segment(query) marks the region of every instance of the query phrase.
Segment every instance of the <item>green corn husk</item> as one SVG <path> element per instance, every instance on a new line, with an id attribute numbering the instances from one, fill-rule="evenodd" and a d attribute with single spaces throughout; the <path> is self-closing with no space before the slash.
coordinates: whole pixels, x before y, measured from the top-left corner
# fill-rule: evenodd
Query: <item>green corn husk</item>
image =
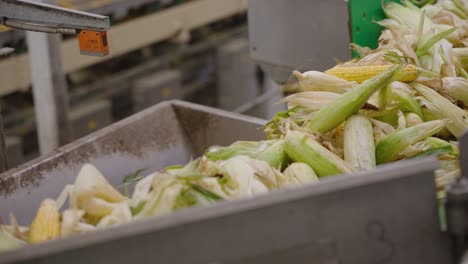
<path id="1" fill-rule="evenodd" d="M 384 8 L 384 12 L 386 16 L 398 22 L 398 25 L 410 28 L 412 31 L 417 32 L 420 26 L 421 15 L 422 11 L 421 9 L 417 10 L 416 9 L 408 8 L 396 3 L 390 2 L 385 4 Z M 422 32 L 423 34 L 427 34 L 433 30 L 435 30 L 435 34 L 452 29 L 452 26 L 441 24 L 434 24 L 425 14 L 426 18 L 425 16 Z M 455 43 L 461 43 L 460 36 L 459 36 L 454 32 L 446 37 L 450 42 Z"/>
<path id="2" fill-rule="evenodd" d="M 421 108 L 419 104 L 414 98 L 411 94 L 403 91 L 394 89 L 392 92 L 393 94 L 394 100 L 399 104 L 400 108 L 404 111 L 411 112 L 418 115 L 418 116 L 422 118 L 423 114 Z"/>
<path id="3" fill-rule="evenodd" d="M 345 122 L 344 135 L 344 160 L 358 170 L 368 170 L 373 168 L 376 166 L 375 149 L 372 124 L 367 117 L 360 115 L 354 115 Z"/>
<path id="4" fill-rule="evenodd" d="M 451 146 L 443 146 L 445 147 L 434 148 L 424 151 L 413 156 L 409 157 L 409 159 L 414 159 L 433 156 L 438 156 L 450 154 L 452 151 Z"/>
<path id="5" fill-rule="evenodd" d="M 398 125 L 397 130 L 401 130 L 407 128 L 407 124 L 405 116 L 403 113 L 404 112 L 399 111 L 397 112 L 398 120 Z"/>
<path id="6" fill-rule="evenodd" d="M 308 165 L 304 163 L 297 162 L 290 165 L 289 165 L 283 173 L 284 177 L 285 178 L 287 182 L 282 185 L 288 186 L 291 185 L 300 185 L 319 181 L 319 179 L 317 175 L 312 168 Z"/>
<path id="7" fill-rule="evenodd" d="M 447 129 L 456 137 L 459 138 L 462 134 L 468 127 L 468 115 L 464 110 L 453 104 L 447 99 L 435 91 L 421 84 L 417 83 L 413 83 L 412 85 L 429 103 L 426 102 L 426 107 L 434 114 L 436 118 L 441 119 L 446 119 L 450 120 L 446 124 Z"/>
<path id="8" fill-rule="evenodd" d="M 376 111 L 360 109 L 359 114 L 361 114 L 369 118 L 371 118 L 391 125 L 396 127 L 398 124 L 398 108 L 392 107 L 394 108 L 388 108 L 382 111 Z"/>
<path id="9" fill-rule="evenodd" d="M 436 43 L 446 38 L 456 31 L 458 29 L 456 28 L 451 28 L 451 29 L 441 32 L 435 35 L 430 37 L 427 39 L 420 42 L 416 51 L 416 54 L 418 57 L 423 55 L 427 53 Z"/>
<path id="10" fill-rule="evenodd" d="M 200 175 L 199 166 L 200 162 L 200 158 L 190 162 L 187 165 L 183 166 L 184 165 L 171 166 L 167 167 L 163 170 L 167 173 L 171 175 L 183 177 L 187 177 L 196 176 Z"/>
<path id="11" fill-rule="evenodd" d="M 433 148 L 437 148 L 449 146 L 451 147 L 454 154 L 457 154 L 457 149 L 454 145 L 449 142 L 446 141 L 439 138 L 434 137 L 430 137 L 426 139 L 425 142 Z"/>
<path id="12" fill-rule="evenodd" d="M 384 109 L 391 103 L 392 99 L 392 90 L 389 84 L 378 91 L 378 105 L 379 109 Z"/>
<path id="13" fill-rule="evenodd" d="M 425 140 L 425 143 L 431 146 L 431 148 L 446 148 L 450 147 L 450 151 L 451 150 L 449 154 L 453 156 L 458 158 L 459 152 L 458 145 L 455 144 L 435 137 L 430 137 Z"/>
<path id="14" fill-rule="evenodd" d="M 320 132 L 322 133 L 327 132 L 335 128 L 345 121 L 349 117 L 354 114 L 363 107 L 372 95 L 379 89 L 387 85 L 392 81 L 394 76 L 403 69 L 403 65 L 395 65 L 373 78 L 362 83 L 349 92 L 342 95 L 337 99 L 328 105 L 319 110 L 311 119 L 307 127 L 314 132 Z"/>
<path id="15" fill-rule="evenodd" d="M 397 21 L 400 24 L 408 27 L 414 30 L 417 30 L 420 24 L 420 12 L 413 9 L 408 8 L 396 3 L 390 2 L 386 3 L 383 10 L 386 16 Z M 431 24 L 426 22 L 424 25 L 424 32 L 430 28 Z M 430 19 L 425 19 L 426 21 Z"/>
<path id="16" fill-rule="evenodd" d="M 407 127 L 412 127 L 416 125 L 418 125 L 424 122 L 422 118 L 418 115 L 414 113 L 407 113 L 405 116 Z"/>
<path id="17" fill-rule="evenodd" d="M 285 151 L 285 141 L 283 140 L 278 140 L 278 141 L 269 146 L 269 147 L 254 157 L 253 158 L 267 162 L 271 167 L 276 168 L 285 168 L 288 162 L 288 158 Z"/>
<path id="18" fill-rule="evenodd" d="M 441 139 L 433 137 L 430 137 L 414 144 L 409 147 L 402 152 L 401 155 L 410 159 L 431 156 L 444 156 L 444 160 L 450 157 L 454 158 L 458 156 L 458 151 L 457 147 L 450 143 Z"/>
<path id="19" fill-rule="evenodd" d="M 324 147 L 307 134 L 297 131 L 291 131 L 286 136 L 285 143 L 286 141 L 285 148 L 286 152 L 291 159 L 295 162 L 300 162 L 305 163 L 311 167 L 316 172 L 319 177 L 324 177 L 344 173 L 349 173 L 353 172 L 353 168 L 339 157 Z"/>
<path id="20" fill-rule="evenodd" d="M 238 156 L 222 162 L 221 167 L 221 173 L 228 180 L 223 184 L 226 192 L 232 197 L 248 197 L 257 194 L 266 193 L 269 189 L 262 181 L 267 177 L 271 179 L 277 177 L 274 175 L 269 175 L 272 173 L 263 174 L 259 175 L 259 171 L 251 164 L 252 160 L 244 156 Z"/>
<path id="21" fill-rule="evenodd" d="M 466 106 L 468 106 L 468 80 L 464 78 L 458 77 L 447 77 L 442 79 L 442 86 L 445 91 L 453 98 L 462 102 Z"/>
<path id="22" fill-rule="evenodd" d="M 219 197 L 223 199 L 227 199 L 229 198 L 228 194 L 224 191 L 219 180 L 219 178 L 215 177 L 205 177 L 196 182 L 197 185 L 207 190 L 208 190 Z"/>
<path id="23" fill-rule="evenodd" d="M 247 156 L 256 159 L 265 161 L 271 166 L 275 168 L 281 168 L 285 167 L 288 161 L 287 155 L 285 154 L 284 147 L 284 140 L 270 140 L 268 141 L 238 141 L 227 147 L 217 147 L 219 146 L 212 147 L 207 151 L 205 152 L 205 156 L 212 161 L 227 160 L 234 157 L 239 156 Z"/>
<path id="24" fill-rule="evenodd" d="M 159 177 L 155 177 L 152 183 L 152 189 L 143 207 L 139 213 L 135 215 L 135 219 L 140 219 L 145 218 L 151 216 L 157 216 L 166 214 L 172 212 L 181 206 L 179 196 L 183 194 L 190 189 L 190 185 L 185 181 L 171 175 L 160 175 Z"/>
<path id="25" fill-rule="evenodd" d="M 285 133 L 284 124 L 287 120 L 291 119 L 294 115 L 300 112 L 305 109 L 299 107 L 295 107 L 285 111 L 277 113 L 264 127 L 264 131 L 266 135 L 268 140 L 280 139 Z"/>
<path id="26" fill-rule="evenodd" d="M 25 242 L 14 237 L 11 233 L 7 231 L 5 227 L 1 226 L 0 227 L 0 253 L 4 251 L 12 250 L 26 245 L 26 243 Z"/>
<path id="27" fill-rule="evenodd" d="M 468 70 L 468 48 L 462 47 L 464 48 L 453 48 L 452 51 L 455 61 L 465 70 Z"/>
<path id="28" fill-rule="evenodd" d="M 176 199 L 174 206 L 175 210 L 193 206 L 206 205 L 212 204 L 217 201 L 223 200 L 223 198 L 217 194 L 199 185 L 195 184 L 189 184 L 191 187 L 183 191 Z"/>
<path id="29" fill-rule="evenodd" d="M 427 122 L 430 121 L 440 120 L 434 115 L 434 114 L 432 111 L 427 108 L 423 107 L 422 110 L 424 116 L 423 120 Z M 452 136 L 451 132 L 446 128 L 448 127 L 444 127 L 440 132 L 436 133 L 436 136 L 446 139 L 451 138 Z"/>
<path id="30" fill-rule="evenodd" d="M 209 159 L 215 161 L 222 160 L 226 160 L 231 158 L 235 156 L 241 156 L 243 155 L 250 156 L 255 154 L 262 143 L 258 141 L 238 141 L 227 147 L 215 146 L 211 147 L 205 152 L 205 156 Z"/>
<path id="31" fill-rule="evenodd" d="M 448 10 L 454 14 L 462 19 L 468 19 L 468 15 L 466 14 L 464 9 L 460 7 L 456 0 L 452 1 L 441 1 L 440 4 L 443 8 Z"/>
<path id="32" fill-rule="evenodd" d="M 376 158 L 377 164 L 381 164 L 391 162 L 399 159 L 399 154 L 408 147 L 413 144 L 417 142 L 425 139 L 433 135 L 439 131 L 444 127 L 445 123 L 442 121 L 430 121 L 432 122 L 427 122 L 408 128 L 397 131 L 391 134 L 384 138 L 377 144 L 376 149 Z"/>
<path id="33" fill-rule="evenodd" d="M 373 130 L 374 142 L 377 143 L 388 135 L 394 132 L 395 131 L 394 127 L 389 124 L 375 119 L 371 119 L 371 123 L 373 124 Z"/>

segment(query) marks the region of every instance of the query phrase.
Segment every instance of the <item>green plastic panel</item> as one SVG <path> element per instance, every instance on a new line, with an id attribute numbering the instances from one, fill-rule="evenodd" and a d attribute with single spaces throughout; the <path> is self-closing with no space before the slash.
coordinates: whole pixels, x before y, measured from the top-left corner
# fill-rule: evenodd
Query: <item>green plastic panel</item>
<path id="1" fill-rule="evenodd" d="M 352 42 L 365 47 L 369 47 L 373 49 L 377 48 L 377 42 L 383 28 L 374 22 L 381 20 L 385 17 L 383 12 L 381 0 L 349 0 L 349 10 L 351 25 Z M 400 0 L 387 0 L 383 2 L 395 2 L 400 3 Z"/>

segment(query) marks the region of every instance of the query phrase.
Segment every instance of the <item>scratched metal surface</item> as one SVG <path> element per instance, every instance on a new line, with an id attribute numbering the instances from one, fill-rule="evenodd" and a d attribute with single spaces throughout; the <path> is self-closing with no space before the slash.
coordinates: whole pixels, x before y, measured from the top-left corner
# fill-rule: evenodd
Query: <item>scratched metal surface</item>
<path id="1" fill-rule="evenodd" d="M 192 208 L 162 217 L 144 220 L 140 222 L 88 234 L 51 242 L 0 255 L 0 263 L 117 263 L 162 263 L 227 264 L 254 263 L 261 264 L 292 263 L 357 263 L 383 264 L 388 263 L 422 263 L 429 264 L 452 263 L 447 237 L 439 231 L 434 182 L 432 172 L 437 163 L 433 158 L 408 162 L 403 162 L 381 167 L 373 171 L 350 176 L 339 176 L 326 179 L 317 184 L 306 186 L 293 190 L 278 191 L 254 198 L 220 203 L 210 207 Z"/>

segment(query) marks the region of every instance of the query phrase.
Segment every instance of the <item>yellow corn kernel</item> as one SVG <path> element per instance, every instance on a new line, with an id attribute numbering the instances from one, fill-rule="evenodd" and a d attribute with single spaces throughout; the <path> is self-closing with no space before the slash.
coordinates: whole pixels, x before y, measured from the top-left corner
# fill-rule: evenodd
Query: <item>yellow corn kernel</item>
<path id="1" fill-rule="evenodd" d="M 36 216 L 31 225 L 30 230 L 29 237 L 31 243 L 38 243 L 54 239 L 60 237 L 60 215 L 57 204 L 54 200 L 50 199 L 45 199 L 41 204 Z"/>
<path id="2" fill-rule="evenodd" d="M 377 65 L 375 66 L 368 66 L 346 67 L 338 66 L 324 72 L 324 73 L 349 81 L 354 81 L 358 83 L 361 83 L 383 72 L 392 66 L 390 65 Z M 417 79 L 419 72 L 419 68 L 413 65 L 407 65 L 403 71 L 397 74 L 397 80 L 403 82 L 411 82 Z"/>

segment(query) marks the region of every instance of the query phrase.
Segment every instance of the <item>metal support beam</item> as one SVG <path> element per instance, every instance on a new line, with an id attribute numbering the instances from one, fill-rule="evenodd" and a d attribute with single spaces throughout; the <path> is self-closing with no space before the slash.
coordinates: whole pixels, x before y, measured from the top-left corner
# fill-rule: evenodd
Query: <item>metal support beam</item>
<path id="1" fill-rule="evenodd" d="M 1 112 L 1 107 L 0 110 L 0 174 L 8 169 L 8 161 L 6 149 L 5 136 L 4 131 L 3 120 Z M 13 53 L 14 49 L 10 48 L 6 47 L 8 48 L 0 48 L 0 57 L 9 55 Z"/>
<path id="2" fill-rule="evenodd" d="M 61 44 L 61 39 L 60 35 L 51 35 L 43 33 L 31 32 L 27 32 L 28 51 L 30 55 L 31 73 L 33 84 L 33 91 L 36 119 L 38 130 L 39 145 L 41 154 L 49 153 L 61 145 L 67 143 L 69 138 L 68 109 L 68 104 L 67 87 L 64 74 L 62 70 L 62 63 L 60 46 Z"/>
<path id="3" fill-rule="evenodd" d="M 3 19 L 12 20 L 23 22 L 31 23 L 42 26 L 50 26 L 54 28 L 83 29 L 101 31 L 105 31 L 109 28 L 110 22 L 108 17 L 64 8 L 42 3 L 40 1 L 20 0 L 0 0 L 0 17 Z"/>
<path id="4" fill-rule="evenodd" d="M 7 155 L 6 150 L 5 137 L 3 127 L 3 119 L 1 115 L 0 113 L 0 174 L 8 169 L 7 162 Z"/>

